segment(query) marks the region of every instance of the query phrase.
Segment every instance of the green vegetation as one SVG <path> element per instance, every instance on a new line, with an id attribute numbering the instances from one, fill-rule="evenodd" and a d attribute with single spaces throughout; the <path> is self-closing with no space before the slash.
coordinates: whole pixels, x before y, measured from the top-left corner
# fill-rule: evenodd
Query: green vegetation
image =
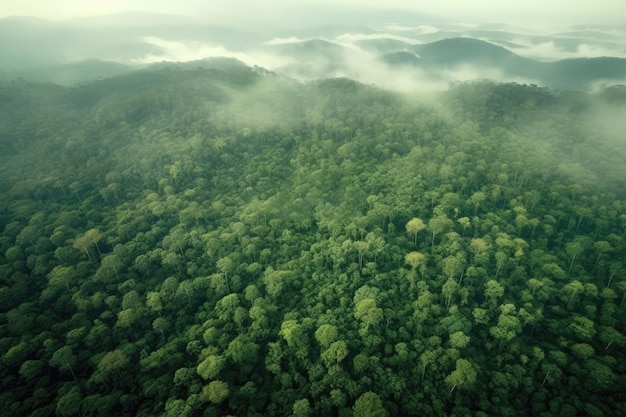
<path id="1" fill-rule="evenodd" d="M 88 415 L 187 416 L 247 415 L 434 416 L 626 416 L 626 339 L 623 318 L 626 314 L 626 164 L 623 139 L 608 116 L 626 102 L 618 87 L 593 94 L 555 92 L 534 86 L 483 82 L 457 85 L 427 103 L 340 78 L 302 84 L 238 64 L 223 69 L 164 66 L 69 88 L 48 84 L 8 83 L 0 85 L 0 310 L 1 415 Z"/>

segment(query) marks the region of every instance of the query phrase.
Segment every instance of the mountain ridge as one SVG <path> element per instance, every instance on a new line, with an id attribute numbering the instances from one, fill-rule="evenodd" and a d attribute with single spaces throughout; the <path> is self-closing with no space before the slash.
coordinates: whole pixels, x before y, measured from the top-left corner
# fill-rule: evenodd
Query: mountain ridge
<path id="1" fill-rule="evenodd" d="M 562 48 L 564 59 L 555 54 L 552 60 L 543 60 L 526 56 L 523 52 L 528 46 L 518 33 L 506 32 L 504 25 L 482 25 L 462 30 L 452 25 L 441 25 L 425 32 L 421 26 L 415 28 L 394 26 L 390 29 L 348 24 L 332 24 L 290 31 L 276 30 L 273 35 L 200 22 L 175 15 L 161 14 L 146 14 L 147 20 L 142 24 L 133 25 L 123 21 L 115 32 L 107 25 L 72 25 L 77 22 L 90 22 L 89 18 L 60 22 L 29 17 L 7 17 L 0 20 L 0 37 L 5 40 L 0 46 L 0 70 L 2 79 L 24 77 L 32 81 L 57 82 L 67 85 L 123 72 L 124 67 L 94 68 L 89 74 L 89 62 L 114 62 L 135 69 L 150 62 L 171 61 L 192 61 L 213 56 L 221 56 L 235 58 L 251 66 L 257 65 L 290 77 L 308 79 L 345 76 L 383 85 L 394 78 L 407 76 L 424 85 L 433 80 L 450 82 L 494 76 L 496 81 L 527 81 L 556 88 L 575 89 L 591 88 L 599 83 L 619 83 L 626 79 L 626 59 L 616 55 L 581 57 L 572 57 L 585 40 L 568 37 L 528 35 L 527 42 L 543 42 L 557 49 Z M 112 22 L 115 16 L 96 17 L 94 22 Z M 138 12 L 120 14 L 129 20 L 145 14 Z M 314 35 L 310 37 L 289 39 L 295 34 Z M 376 68 L 382 75 L 372 75 L 371 68 Z M 605 38 L 598 46 L 610 46 Z M 611 46 L 619 45 L 617 36 Z M 275 38 L 282 42 L 272 43 Z M 67 75 L 61 73 L 65 68 Z"/>

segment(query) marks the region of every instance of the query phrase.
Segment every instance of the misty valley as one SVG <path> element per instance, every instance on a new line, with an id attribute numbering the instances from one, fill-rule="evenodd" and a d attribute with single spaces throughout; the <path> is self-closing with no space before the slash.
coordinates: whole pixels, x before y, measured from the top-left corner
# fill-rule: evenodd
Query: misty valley
<path id="1" fill-rule="evenodd" d="M 29 17 L 0 19 L 0 51 L 0 416 L 479 416 L 625 416 L 626 412 L 626 60 L 623 45 L 598 27 L 577 27 L 552 35 L 515 33 L 504 27 L 442 25 L 408 29 L 398 26 L 312 29 L 261 36 L 247 31 L 174 22 L 145 29 L 130 25 L 107 37 L 104 19 L 67 27 Z M 225 40 L 210 48 L 190 41 Z M 545 47 L 560 53 L 556 59 L 545 60 Z M 598 52 L 593 56 L 575 56 L 584 49 Z"/>
<path id="2" fill-rule="evenodd" d="M 0 20 L 0 81 L 11 81 L 19 78 L 36 82 L 49 82 L 69 86 L 82 82 L 118 75 L 162 62 L 190 62 L 211 58 L 229 57 L 251 67 L 258 66 L 298 80 L 345 77 L 401 92 L 420 92 L 446 89 L 449 82 L 489 79 L 495 81 L 538 85 L 567 90 L 585 90 L 626 83 L 626 31 L 623 26 L 583 25 L 538 29 L 501 23 L 473 24 L 436 22 L 429 24 L 388 24 L 390 18 L 420 22 L 425 16 L 406 14 L 387 16 L 383 14 L 363 17 L 370 25 L 352 23 L 357 17 L 345 16 L 346 23 L 329 23 L 325 25 L 292 29 L 256 27 L 252 25 L 233 27 L 201 23 L 185 17 L 136 12 L 64 21 L 55 21 L 23 16 L 12 16 Z"/>

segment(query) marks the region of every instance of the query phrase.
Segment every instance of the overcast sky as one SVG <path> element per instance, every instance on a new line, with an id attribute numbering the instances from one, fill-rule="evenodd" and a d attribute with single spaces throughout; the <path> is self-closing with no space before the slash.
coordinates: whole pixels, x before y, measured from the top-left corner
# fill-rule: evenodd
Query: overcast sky
<path id="1" fill-rule="evenodd" d="M 456 21 L 481 22 L 491 21 L 533 24 L 551 23 L 560 25 L 585 23 L 589 24 L 626 23 L 626 2 L 622 0 L 413 0 L 315 0 L 117 0 L 0 0 L 0 18 L 14 15 L 42 17 L 55 20 L 128 11 L 140 10 L 189 16 L 208 21 L 227 24 L 257 22 L 271 24 L 292 20 L 300 24 L 304 16 L 311 16 L 312 24 L 323 23 L 326 16 L 333 24 L 338 16 L 349 16 L 349 12 L 359 9 L 372 9 L 389 8 L 409 10 Z"/>

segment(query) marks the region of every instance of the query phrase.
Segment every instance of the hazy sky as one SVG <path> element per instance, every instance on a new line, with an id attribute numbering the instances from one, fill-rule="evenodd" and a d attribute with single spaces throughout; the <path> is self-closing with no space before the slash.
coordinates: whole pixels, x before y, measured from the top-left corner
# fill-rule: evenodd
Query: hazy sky
<path id="1" fill-rule="evenodd" d="M 204 20 L 223 23 L 250 22 L 266 23 L 285 22 L 293 18 L 294 22 L 301 23 L 305 16 L 311 16 L 314 24 L 323 23 L 325 16 L 335 24 L 337 16 L 345 16 L 357 9 L 372 9 L 389 8 L 410 10 L 435 16 L 447 17 L 452 20 L 477 22 L 496 21 L 533 24 L 550 23 L 555 24 L 586 23 L 590 24 L 621 23 L 626 22 L 626 4 L 624 0 L 413 0 L 315 0 L 117 0 L 0 0 L 0 16 L 25 15 L 54 19 L 62 19 L 135 10 L 141 10 L 190 16 Z"/>

